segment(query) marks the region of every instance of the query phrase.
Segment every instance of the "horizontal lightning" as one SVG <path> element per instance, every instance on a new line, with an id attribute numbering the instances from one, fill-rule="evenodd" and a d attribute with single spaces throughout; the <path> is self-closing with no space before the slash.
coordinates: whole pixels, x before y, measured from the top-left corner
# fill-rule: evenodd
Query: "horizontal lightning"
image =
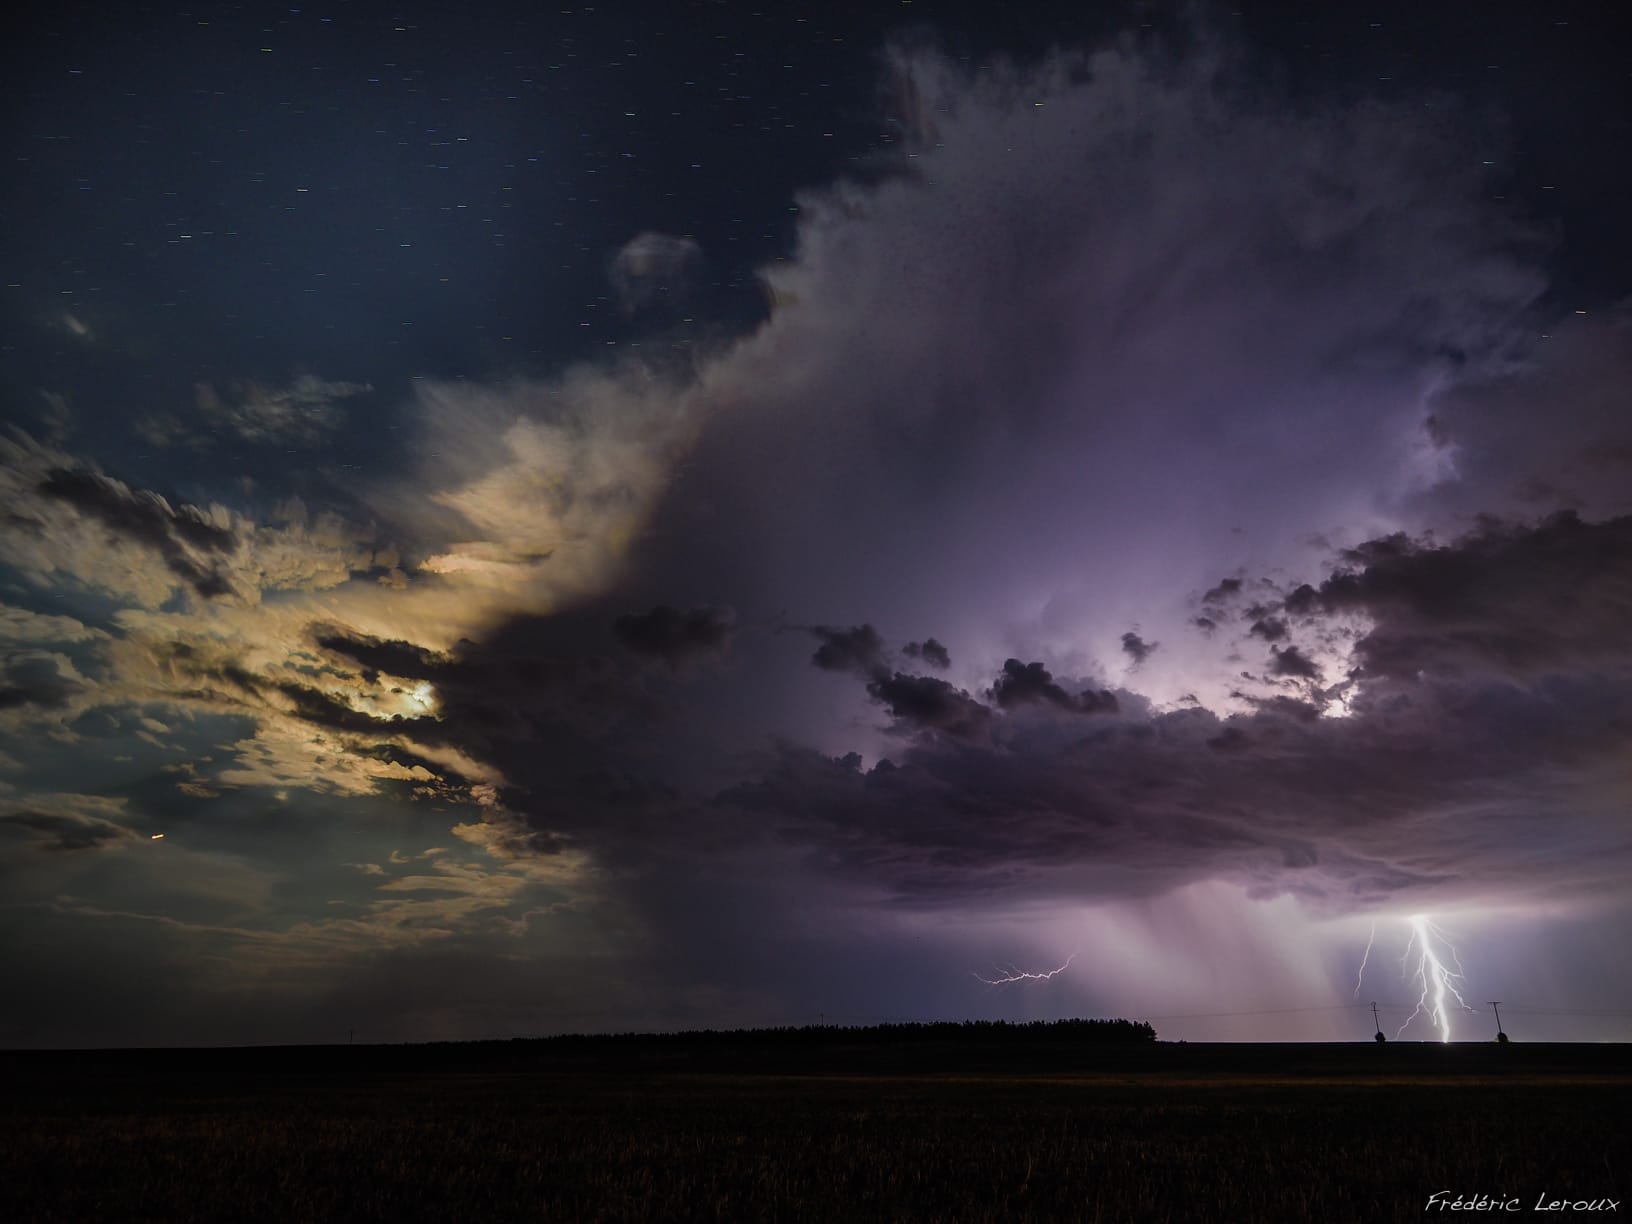
<path id="1" fill-rule="evenodd" d="M 1072 953 L 1063 964 L 1054 969 L 1042 972 L 1032 972 L 1021 970 L 1016 967 L 999 965 L 993 966 L 999 975 L 993 979 L 972 971 L 972 975 L 988 986 L 1001 986 L 1026 981 L 1039 981 L 1050 980 L 1070 966 L 1076 954 Z"/>

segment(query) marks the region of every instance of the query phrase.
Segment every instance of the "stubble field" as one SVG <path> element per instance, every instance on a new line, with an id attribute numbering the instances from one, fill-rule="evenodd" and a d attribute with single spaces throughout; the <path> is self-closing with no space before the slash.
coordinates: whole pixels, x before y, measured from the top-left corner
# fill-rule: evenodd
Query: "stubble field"
<path id="1" fill-rule="evenodd" d="M 1499 1059 L 1480 1049 L 1461 1065 L 1435 1051 L 1390 1050 L 1387 1062 L 1358 1047 L 1286 1058 L 1269 1048 L 1157 1047 L 1063 1072 L 918 1070 L 898 1075 L 875 1064 L 789 1072 L 660 1065 L 624 1070 L 442 1061 L 417 1070 L 400 1059 L 271 1063 L 251 1059 L 0 1057 L 9 1088 L 0 1107 L 0 1218 L 17 1221 L 822 1220 L 1391 1221 L 1450 1215 L 1427 1204 L 1434 1191 L 1519 1201 L 1503 1218 L 1534 1217 L 1537 1200 L 1622 1201 L 1621 1211 L 1547 1213 L 1547 1219 L 1621 1216 L 1632 1155 L 1626 1121 L 1628 1070 L 1625 1047 Z"/>

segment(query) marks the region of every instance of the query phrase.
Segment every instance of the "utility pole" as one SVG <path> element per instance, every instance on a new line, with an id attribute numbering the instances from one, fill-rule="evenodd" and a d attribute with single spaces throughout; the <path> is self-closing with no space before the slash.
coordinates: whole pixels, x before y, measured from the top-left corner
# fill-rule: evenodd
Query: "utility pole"
<path id="1" fill-rule="evenodd" d="M 1497 1027 L 1497 1034 L 1495 1040 L 1499 1043 L 1508 1043 L 1508 1037 L 1502 1030 L 1499 1014 L 1499 1001 L 1490 1001 L 1496 1019 Z"/>
<path id="2" fill-rule="evenodd" d="M 1374 1017 L 1374 1022 L 1376 1029 L 1374 1040 L 1379 1043 L 1386 1042 L 1386 1038 L 1381 1029 L 1378 1014 L 1378 1005 L 1373 1001 L 1371 1005 Z"/>

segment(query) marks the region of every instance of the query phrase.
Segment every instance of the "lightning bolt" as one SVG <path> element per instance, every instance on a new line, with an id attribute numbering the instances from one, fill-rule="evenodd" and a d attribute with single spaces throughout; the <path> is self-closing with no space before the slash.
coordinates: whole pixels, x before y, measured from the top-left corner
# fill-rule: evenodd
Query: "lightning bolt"
<path id="1" fill-rule="evenodd" d="M 994 967 L 1000 976 L 988 979 L 977 972 L 971 974 L 988 986 L 1001 986 L 1024 981 L 1035 981 L 1050 980 L 1070 966 L 1076 954 L 1074 951 L 1060 967 L 1044 972 L 1027 972 L 1012 966 L 995 965 Z"/>
<path id="2" fill-rule="evenodd" d="M 1444 931 L 1431 922 L 1427 916 L 1419 914 L 1409 920 L 1412 930 L 1412 936 L 1402 960 L 1402 968 L 1416 949 L 1416 969 L 1409 976 L 1421 982 L 1421 992 L 1415 1009 L 1397 1032 L 1396 1039 L 1418 1014 L 1426 1014 L 1440 1030 L 1442 1043 L 1452 1040 L 1446 995 L 1454 997 L 1457 1005 L 1468 1011 L 1467 1005 L 1457 989 L 1456 982 L 1462 979 L 1460 960 Z M 1448 951 L 1457 971 L 1447 968 L 1436 950 L 1435 939 Z"/>
<path id="3" fill-rule="evenodd" d="M 1375 919 L 1373 919 L 1371 925 L 1367 943 L 1358 972 L 1354 998 L 1358 1000 L 1363 982 L 1364 973 L 1375 938 L 1376 930 Z"/>

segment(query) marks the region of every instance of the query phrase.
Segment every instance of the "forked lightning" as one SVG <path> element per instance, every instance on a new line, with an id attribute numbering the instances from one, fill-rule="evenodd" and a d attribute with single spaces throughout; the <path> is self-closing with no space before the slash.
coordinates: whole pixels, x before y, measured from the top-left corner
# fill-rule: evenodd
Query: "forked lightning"
<path id="1" fill-rule="evenodd" d="M 1451 1029 L 1446 997 L 1448 992 L 1463 1010 L 1470 1010 L 1455 986 L 1462 977 L 1460 961 L 1443 930 L 1434 925 L 1426 915 L 1418 914 L 1409 919 L 1413 934 L 1402 960 L 1402 966 L 1415 948 L 1417 955 L 1415 971 L 1409 975 L 1421 983 L 1421 992 L 1415 1009 L 1398 1031 L 1396 1037 L 1420 1014 L 1426 1013 L 1440 1031 L 1443 1043 L 1451 1041 Z M 1458 969 L 1454 972 L 1446 967 L 1435 950 L 1436 939 L 1444 946 Z"/>
<path id="2" fill-rule="evenodd" d="M 1431 921 L 1427 914 L 1417 914 L 1407 920 L 1412 933 L 1401 959 L 1402 972 L 1421 987 L 1415 1008 L 1396 1032 L 1396 1040 L 1419 1015 L 1426 1015 L 1439 1031 L 1442 1043 L 1452 1041 L 1449 1000 L 1454 999 L 1455 1006 L 1465 1011 L 1471 1011 L 1456 986 L 1464 977 L 1459 957 L 1446 932 Z M 1373 921 L 1359 970 L 1354 996 L 1358 999 L 1376 935 L 1376 925 Z M 1455 968 L 1448 967 L 1441 955 L 1441 948 Z"/>

